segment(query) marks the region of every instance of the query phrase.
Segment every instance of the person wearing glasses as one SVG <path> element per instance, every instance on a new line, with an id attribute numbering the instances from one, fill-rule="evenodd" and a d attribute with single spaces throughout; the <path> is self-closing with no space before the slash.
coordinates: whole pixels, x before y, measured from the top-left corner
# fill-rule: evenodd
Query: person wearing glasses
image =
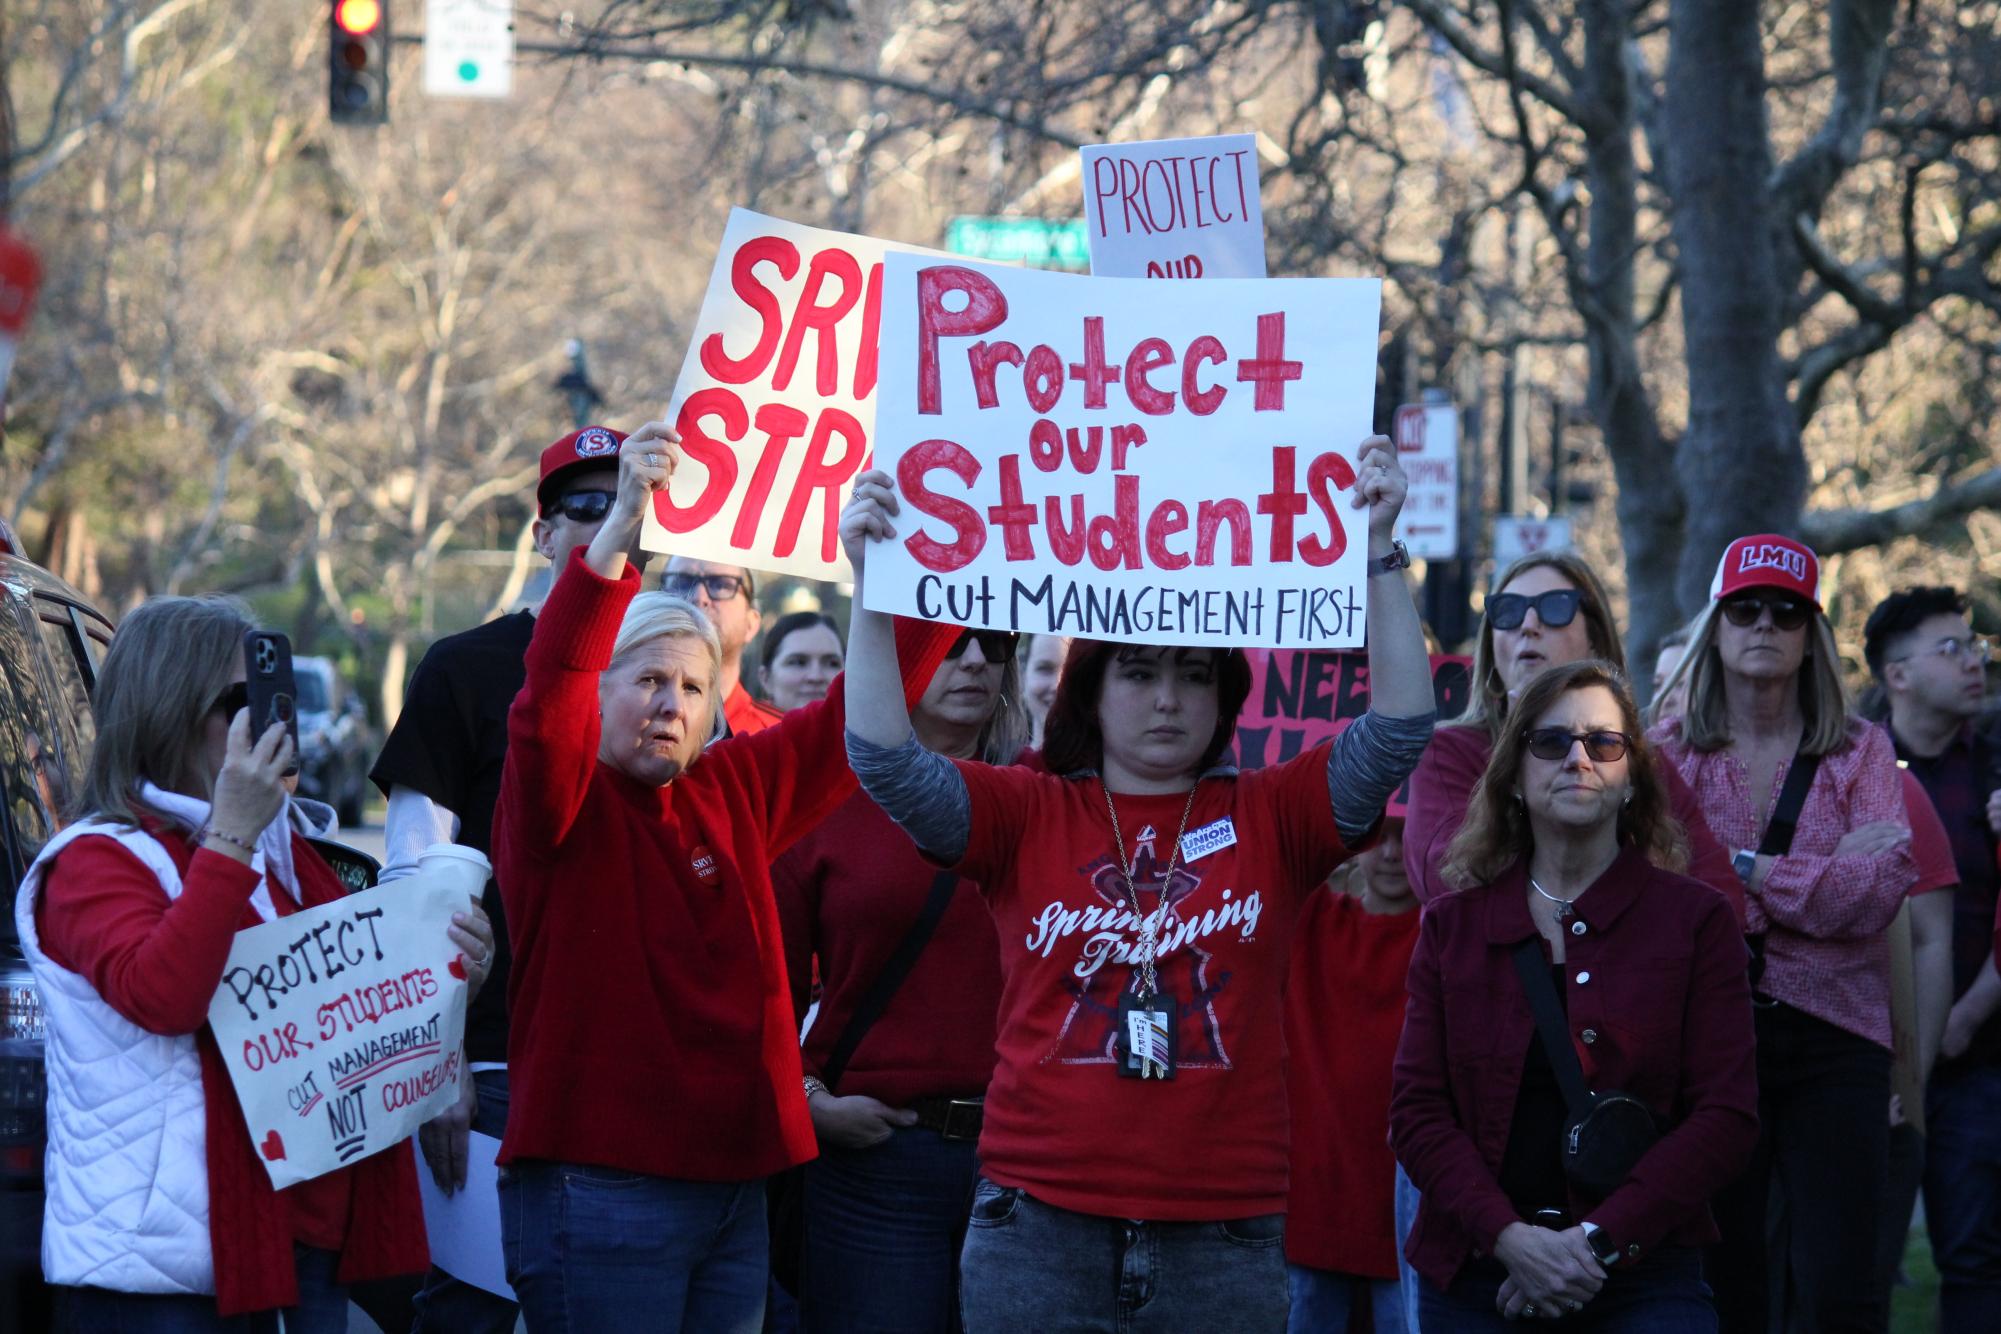
<path id="1" fill-rule="evenodd" d="M 70 823 L 44 846 L 21 882 L 14 922 L 47 1016 L 47 1193 L 41 1254 L 60 1329 L 212 1331 L 277 1328 L 324 1334 L 348 1329 L 348 1285 L 422 1273 L 428 1252 L 413 1158 L 402 1144 L 274 1192 L 207 1019 L 239 931 L 342 899 L 347 887 L 294 826 L 285 774 L 296 752 L 283 724 L 253 730 L 245 682 L 244 635 L 254 627 L 240 603 L 219 597 L 151 598 L 123 620 L 104 659 L 94 695 L 97 735 Z M 448 931 L 475 986 L 493 947 L 485 920 L 469 910 Z"/>
<path id="2" fill-rule="evenodd" d="M 1997 826 L 2001 826 L 2001 743 L 1979 723 L 1986 704 L 1991 642 L 1973 632 L 1965 596 L 1952 587 L 1926 586 L 1896 591 L 1873 610 L 1864 628 L 1865 657 L 1888 702 L 1890 735 L 1907 775 L 1921 785 L 1945 826 L 1958 876 L 1950 912 L 1949 1011 L 1926 1093 L 1923 1184 L 1928 1235 L 1941 1280 L 1940 1327 L 1943 1334 L 2001 1329 L 2001 1019 L 2001 979 L 1996 976 L 1992 943 L 1997 903 Z"/>
<path id="3" fill-rule="evenodd" d="M 967 1329 L 1283 1330 L 1289 1309 L 1283 1238 L 1290 1142 L 1281 996 L 1302 904 L 1369 837 L 1428 739 L 1435 714 L 1423 636 L 1391 534 L 1407 488 L 1392 443 L 1380 435 L 1362 442 L 1352 504 L 1367 509 L 1371 710 L 1334 740 L 1281 764 L 1244 774 L 1222 762 L 1250 687 L 1249 663 L 1239 650 L 1081 641 L 1072 648 L 1045 728 L 1044 771 L 941 757 L 920 746 L 896 689 L 887 619 L 858 603 L 850 639 L 849 759 L 864 788 L 935 863 L 977 881 L 997 922 L 1003 989 L 961 1280 Z M 889 475 L 862 473 L 840 531 L 859 582 L 870 542 L 896 539 L 898 502 Z"/>
<path id="4" fill-rule="evenodd" d="M 1786 1325 L 1818 1331 L 1881 1331 L 1888 1297 L 1874 1280 L 1877 1217 L 1885 1207 L 1892 1042 L 1886 930 L 1918 877 L 1902 786 L 1889 734 L 1850 714 L 1834 636 L 1819 599 L 1819 566 L 1814 551 L 1789 537 L 1767 534 L 1740 538 L 1726 547 L 1678 674 L 1689 679 L 1687 712 L 1654 729 L 1662 753 L 1695 791 L 1710 827 L 1731 848 L 1746 890 L 1746 926 L 1754 957 L 1761 1136 L 1751 1168 L 1717 1200 L 1724 1242 L 1713 1250 L 1711 1272 L 1725 1331 L 1762 1331 Z M 1793 769 L 1813 765 L 1788 840 L 1771 828 Z M 1785 1245 L 1768 1247 L 1768 1197 L 1784 1201 Z M 1773 1310 L 1772 1291 L 1788 1293 L 1790 1311 Z"/>
<path id="5" fill-rule="evenodd" d="M 958 1327 L 958 1256 L 978 1167 L 976 1152 L 1001 996 L 1000 948 L 993 921 L 974 883 L 937 870 L 873 801 L 859 791 L 773 865 L 773 883 L 785 932 L 795 1008 L 803 1013 L 811 959 L 818 954 L 822 1001 L 802 1047 L 805 1087 L 821 1154 L 805 1171 L 799 1294 L 803 1329 L 810 1334 L 837 1331 L 955 1331 Z M 910 712 L 916 740 L 932 754 L 1005 766 L 1020 759 L 1028 734 L 1016 634 L 969 629 L 959 636 Z"/>
<path id="6" fill-rule="evenodd" d="M 727 735 L 749 734 L 773 726 L 785 712 L 751 695 L 742 682 L 744 650 L 757 635 L 762 623 L 753 576 L 745 567 L 677 556 L 670 559 L 661 581 L 661 591 L 688 601 L 700 608 L 716 629 L 723 649 L 720 685 Z"/>
<path id="7" fill-rule="evenodd" d="M 1419 926 L 1389 1116 L 1393 1148 L 1423 1197 L 1408 1252 L 1420 1276 L 1420 1327 L 1428 1334 L 1505 1330 L 1526 1319 L 1578 1331 L 1687 1332 L 1716 1329 L 1699 1248 L 1718 1237 L 1708 1200 L 1742 1170 L 1757 1140 L 1757 1087 L 1746 953 L 1733 912 L 1710 888 L 1681 874 L 1687 846 L 1622 672 L 1590 658 L 1542 671 L 1519 694 L 1444 862 L 1452 892 L 1431 901 Z M 1570 1109 L 1532 1010 L 1523 967 L 1548 975 L 1569 1049 L 1592 1096 L 1621 1093 L 1642 1103 L 1658 1136 L 1604 1162 L 1579 1185 L 1564 1157 Z"/>
<path id="8" fill-rule="evenodd" d="M 525 680 L 525 657 L 540 608 L 529 608 L 439 640 L 428 649 L 411 679 L 402 710 L 370 775 L 386 798 L 384 884 L 415 872 L 422 849 L 436 842 L 458 842 L 492 856 L 491 830 L 507 749 L 507 712 Z M 471 1130 L 496 1140 L 505 1133 L 508 1105 L 509 982 L 512 954 L 498 883 L 489 879 L 482 902 L 498 933 L 491 981 L 472 1001 L 467 1018 L 465 1100 L 419 1132 L 420 1150 L 440 1189 L 450 1195 L 465 1185 Z M 602 426 L 585 426 L 552 443 L 542 452 L 532 539 L 555 575 L 600 532 L 615 498 L 619 448 L 627 435 Z M 511 1334 L 520 1313 L 515 1303 L 434 1267 L 416 1297 L 415 1334 Z M 627 556 L 641 568 L 649 557 L 634 544 Z M 460 1206 L 498 1210 L 491 1198 Z"/>
<path id="9" fill-rule="evenodd" d="M 650 422 L 621 446 L 615 504 L 589 546 L 572 554 L 534 625 L 523 687 L 508 715 L 508 750 L 494 832 L 494 861 L 513 941 L 510 1114 L 498 1159 L 505 1268 L 532 1332 L 656 1329 L 751 1334 L 763 1323 L 769 1273 L 764 1178 L 809 1159 L 815 1151 L 769 864 L 856 790 L 840 755 L 845 693 L 838 688 L 759 733 L 721 738 L 721 647 L 713 623 L 690 601 L 641 588 L 629 555 L 645 513 L 680 457 L 672 427 Z M 908 622 L 908 679 L 926 682 L 956 635 L 953 627 Z"/>

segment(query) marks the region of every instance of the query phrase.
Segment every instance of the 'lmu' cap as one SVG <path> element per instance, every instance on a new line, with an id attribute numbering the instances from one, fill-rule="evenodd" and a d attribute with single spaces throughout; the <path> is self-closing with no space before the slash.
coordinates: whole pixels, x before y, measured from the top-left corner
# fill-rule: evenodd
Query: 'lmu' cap
<path id="1" fill-rule="evenodd" d="M 1721 600 L 1749 588 L 1775 588 L 1796 594 L 1820 609 L 1818 558 L 1811 549 L 1794 539 L 1773 533 L 1743 537 L 1730 544 L 1719 563 L 1711 588 L 1712 600 Z"/>

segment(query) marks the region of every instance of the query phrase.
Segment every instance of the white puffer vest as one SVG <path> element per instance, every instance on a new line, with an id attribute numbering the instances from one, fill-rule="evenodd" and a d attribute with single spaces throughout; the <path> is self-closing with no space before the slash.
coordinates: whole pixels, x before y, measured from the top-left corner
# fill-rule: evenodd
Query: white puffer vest
<path id="1" fill-rule="evenodd" d="M 164 847 L 143 830 L 96 822 L 69 826 L 45 846 L 21 884 L 16 906 L 16 925 L 47 1015 L 48 1143 L 46 1161 L 47 1197 L 41 1261 L 48 1282 L 135 1293 L 211 1294 L 215 1291 L 206 1160 L 206 1112 L 195 1036 L 163 1036 L 140 1028 L 114 1011 L 83 976 L 57 965 L 41 951 L 34 908 L 48 867 L 69 842 L 92 833 L 114 838 L 153 872 L 171 901 L 183 891 L 180 875 Z"/>

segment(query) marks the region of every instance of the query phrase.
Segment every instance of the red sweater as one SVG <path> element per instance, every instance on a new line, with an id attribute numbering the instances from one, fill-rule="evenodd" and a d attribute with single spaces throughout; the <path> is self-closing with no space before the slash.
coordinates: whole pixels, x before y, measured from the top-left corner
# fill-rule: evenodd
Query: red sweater
<path id="1" fill-rule="evenodd" d="M 200 1058 L 207 1127 L 210 1226 L 219 1312 L 226 1315 L 284 1307 L 298 1301 L 292 1241 L 340 1252 L 342 1283 L 424 1271 L 429 1260 L 411 1153 L 403 1144 L 319 1178 L 275 1192 L 259 1160 L 207 1018 L 236 932 L 262 922 L 249 900 L 259 880 L 249 866 L 214 851 L 196 849 L 180 831 L 147 822 L 183 877 L 182 894 L 172 901 L 146 866 L 111 837 L 85 836 L 66 848 L 49 868 L 36 910 L 43 949 L 52 961 L 85 977 L 112 1009 L 143 1029 L 165 1035 L 195 1033 Z M 306 907 L 338 900 L 345 889 L 305 841 L 295 835 L 292 853 Z M 280 917 L 299 910 L 281 886 L 269 894 Z"/>
<path id="2" fill-rule="evenodd" d="M 1381 1279 L 1397 1277 L 1394 1207 L 1395 1160 L 1388 1139 L 1392 1069 L 1405 1014 L 1406 978 L 1421 916 L 1415 908 L 1399 914 L 1371 914 L 1354 898 L 1329 891 L 1310 897 L 1297 926 L 1286 996 L 1287 1081 L 1294 1133 L 1285 1246 L 1288 1261 L 1314 1268 Z"/>
<path id="3" fill-rule="evenodd" d="M 770 875 L 769 863 L 857 789 L 844 755 L 842 690 L 762 731 L 716 742 L 667 787 L 644 786 L 599 761 L 598 687 L 624 613 L 641 582 L 634 567 L 617 583 L 593 574 L 578 551 L 539 615 L 526 660 L 526 683 L 510 712 L 508 749 L 495 825 L 495 864 L 515 956 L 509 987 L 511 1106 L 500 1162 L 540 1159 L 598 1164 L 669 1178 L 730 1181 L 762 1177 L 814 1155 Z M 902 656 L 921 689 L 957 631 L 925 626 Z"/>
<path id="4" fill-rule="evenodd" d="M 824 989 L 820 1009 L 801 1052 L 805 1070 L 818 1075 L 854 1012 L 923 910 L 939 872 L 875 803 L 859 791 L 775 863 L 772 874 L 786 940 L 796 1010 L 803 1012 L 811 959 L 817 951 Z M 898 1108 L 926 1096 L 976 1096 L 984 1093 L 995 1063 L 994 1041 L 1001 984 L 999 945 L 991 915 L 973 882 L 960 880 L 937 927 L 904 982 L 854 1051 L 835 1091 L 841 1095 L 866 1094 Z"/>

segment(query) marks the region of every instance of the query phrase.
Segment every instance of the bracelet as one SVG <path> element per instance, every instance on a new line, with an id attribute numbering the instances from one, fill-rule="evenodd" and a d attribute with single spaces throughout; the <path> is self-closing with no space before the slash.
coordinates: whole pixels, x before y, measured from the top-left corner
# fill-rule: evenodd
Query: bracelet
<path id="1" fill-rule="evenodd" d="M 254 855 L 257 849 L 254 842 L 245 840 L 224 832 L 208 824 L 201 832 L 200 838 L 214 837 L 243 851 Z"/>
<path id="2" fill-rule="evenodd" d="M 804 1093 L 808 1101 L 816 1093 L 829 1093 L 827 1086 L 818 1078 L 811 1076 L 804 1076 L 803 1081 Z"/>

